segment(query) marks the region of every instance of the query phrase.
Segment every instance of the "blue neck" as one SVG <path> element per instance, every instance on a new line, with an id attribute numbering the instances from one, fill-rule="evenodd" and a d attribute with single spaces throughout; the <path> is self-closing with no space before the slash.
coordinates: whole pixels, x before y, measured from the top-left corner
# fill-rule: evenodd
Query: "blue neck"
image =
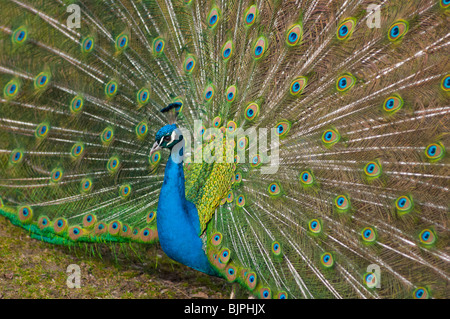
<path id="1" fill-rule="evenodd" d="M 200 228 L 197 209 L 194 204 L 186 200 L 185 195 L 185 180 L 184 176 L 183 163 L 175 157 L 175 163 L 171 155 L 166 164 L 164 181 L 160 194 L 157 212 L 157 226 L 159 239 L 162 249 L 169 257 L 185 265 L 208 274 L 215 275 L 216 273 L 211 267 L 209 262 L 203 249 L 203 243 L 200 237 L 198 236 Z"/>

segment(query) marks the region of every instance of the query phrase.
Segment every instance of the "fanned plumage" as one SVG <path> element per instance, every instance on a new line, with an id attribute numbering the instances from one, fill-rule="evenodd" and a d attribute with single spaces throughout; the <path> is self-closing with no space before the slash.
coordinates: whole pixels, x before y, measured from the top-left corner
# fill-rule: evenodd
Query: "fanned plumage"
<path id="1" fill-rule="evenodd" d="M 0 213 L 32 233 L 33 237 L 53 243 L 70 245 L 79 242 L 129 242 L 152 243 L 161 238 L 163 250 L 169 236 L 185 236 L 189 233 L 163 220 L 170 201 L 170 170 L 177 168 L 167 152 L 157 150 L 158 146 L 169 148 L 174 155 L 173 135 L 188 146 L 196 136 L 204 139 L 184 155 L 185 198 L 179 209 L 185 211 L 212 269 L 187 265 L 241 284 L 260 298 L 448 298 L 449 267 L 448 242 L 449 175 L 448 144 L 450 67 L 448 49 L 449 2 L 441 0 L 379 1 L 375 9 L 370 1 L 278 1 L 181 1 L 153 0 L 131 1 L 59 1 L 1 0 L 0 45 L 0 168 Z M 264 146 L 252 154 L 249 134 L 253 128 L 260 138 L 274 129 L 279 139 L 279 165 L 269 174 L 262 169 L 270 167 Z M 214 145 L 225 152 L 213 162 L 186 162 L 201 150 L 209 155 Z M 80 29 L 70 29 L 67 25 L 69 3 L 80 6 Z M 379 12 L 379 27 L 367 24 Z M 177 127 L 191 133 L 180 138 Z M 170 257 L 177 251 L 173 246 L 166 251 Z M 224 138 L 208 129 L 221 129 Z"/>

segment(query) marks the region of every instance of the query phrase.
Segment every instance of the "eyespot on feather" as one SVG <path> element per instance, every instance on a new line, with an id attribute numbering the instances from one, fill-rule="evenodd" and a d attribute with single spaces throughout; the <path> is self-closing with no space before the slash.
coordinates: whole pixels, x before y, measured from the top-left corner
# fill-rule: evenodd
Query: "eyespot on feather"
<path id="1" fill-rule="evenodd" d="M 146 88 L 141 88 L 137 93 L 137 102 L 139 107 L 140 107 L 147 104 L 149 100 L 150 96 L 150 91 Z"/>
<path id="2" fill-rule="evenodd" d="M 28 37 L 28 31 L 26 27 L 25 26 L 21 26 L 19 27 L 13 31 L 11 38 L 12 42 L 15 44 L 19 45 L 25 43 Z"/>
<path id="3" fill-rule="evenodd" d="M 236 266 L 235 266 L 231 263 L 229 263 L 226 268 L 225 271 L 226 278 L 228 282 L 233 282 L 236 280 L 237 276 L 237 270 Z"/>
<path id="4" fill-rule="evenodd" d="M 85 148 L 83 143 L 76 143 L 72 146 L 71 151 L 71 156 L 74 160 L 75 159 L 79 158 L 84 154 Z"/>
<path id="5" fill-rule="evenodd" d="M 48 123 L 47 122 L 43 122 L 38 125 L 35 131 L 35 136 L 40 139 L 41 139 L 45 138 L 48 134 L 50 130 L 50 127 Z"/>
<path id="6" fill-rule="evenodd" d="M 244 15 L 244 22 L 246 27 L 249 27 L 253 25 L 256 20 L 258 12 L 256 5 L 251 5 L 246 11 Z"/>
<path id="7" fill-rule="evenodd" d="M 231 253 L 229 249 L 227 248 L 223 248 L 220 252 L 218 258 L 219 263 L 222 264 L 227 264 L 230 259 L 231 255 Z"/>
<path id="8" fill-rule="evenodd" d="M 150 223 L 154 221 L 155 220 L 156 220 L 157 211 L 155 210 L 150 211 L 147 215 L 147 220 L 146 218 L 147 223 Z"/>
<path id="9" fill-rule="evenodd" d="M 339 92 L 345 92 L 349 90 L 355 84 L 356 80 L 356 78 L 352 75 L 348 73 L 339 77 L 336 82 L 336 87 Z"/>
<path id="10" fill-rule="evenodd" d="M 51 76 L 49 72 L 44 71 L 44 72 L 39 73 L 34 79 L 34 85 L 35 89 L 40 90 L 41 90 L 45 89 L 48 85 L 50 81 Z"/>
<path id="11" fill-rule="evenodd" d="M 364 242 L 371 243 L 375 242 L 377 238 L 376 232 L 375 232 L 374 228 L 370 227 L 365 227 L 361 232 L 361 236 Z"/>
<path id="12" fill-rule="evenodd" d="M 306 86 L 307 82 L 307 78 L 303 76 L 299 76 L 292 81 L 290 85 L 290 94 L 294 96 L 295 96 L 301 93 Z"/>
<path id="13" fill-rule="evenodd" d="M 198 131 L 197 133 L 198 135 L 196 136 L 203 136 L 205 132 L 205 127 L 203 126 L 201 126 Z"/>
<path id="14" fill-rule="evenodd" d="M 95 225 L 97 221 L 97 217 L 95 215 L 91 214 L 86 214 L 83 218 L 83 223 L 82 221 L 83 227 L 87 228 L 91 228 Z"/>
<path id="15" fill-rule="evenodd" d="M 55 232 L 55 233 L 59 234 L 63 232 L 68 229 L 68 224 L 66 220 L 63 218 L 58 218 L 54 221 L 53 226 L 53 228 Z"/>
<path id="16" fill-rule="evenodd" d="M 161 160 L 161 154 L 158 150 L 157 152 L 155 152 L 149 157 L 149 161 L 152 166 L 154 166 L 158 165 Z"/>
<path id="17" fill-rule="evenodd" d="M 222 48 L 222 58 L 225 62 L 226 61 L 230 58 L 233 53 L 233 42 L 230 40 L 226 42 Z"/>
<path id="18" fill-rule="evenodd" d="M 416 299 L 429 299 L 430 297 L 430 295 L 427 289 L 423 287 L 417 287 L 413 292 L 413 298 Z"/>
<path id="19" fill-rule="evenodd" d="M 185 73 L 190 74 L 192 73 L 195 68 L 196 62 L 196 61 L 193 55 L 188 55 L 185 59 L 183 66 Z"/>
<path id="20" fill-rule="evenodd" d="M 253 102 L 249 104 L 245 110 L 245 118 L 250 121 L 254 120 L 258 115 L 259 113 L 259 105 L 256 103 Z"/>
<path id="21" fill-rule="evenodd" d="M 142 121 L 137 125 L 135 129 L 138 139 L 144 139 L 146 136 L 148 132 L 148 124 L 146 121 Z"/>
<path id="22" fill-rule="evenodd" d="M 173 99 L 172 103 L 175 103 L 179 105 L 176 108 L 175 106 L 175 110 L 178 114 L 179 113 L 182 111 L 184 104 L 184 103 L 181 97 L 178 97 Z"/>
<path id="23" fill-rule="evenodd" d="M 229 134 L 231 134 L 235 132 L 237 128 L 237 126 L 236 122 L 232 121 L 230 121 L 227 123 L 227 127 L 226 132 Z M 234 143 L 234 140 L 233 141 Z"/>
<path id="24" fill-rule="evenodd" d="M 225 94 L 226 101 L 229 103 L 233 102 L 235 100 L 237 93 L 237 89 L 235 85 L 229 86 Z"/>
<path id="25" fill-rule="evenodd" d="M 124 199 L 128 198 L 131 194 L 132 190 L 131 186 L 128 184 L 124 185 L 121 185 L 119 188 L 119 195 Z"/>
<path id="26" fill-rule="evenodd" d="M 219 128 L 222 121 L 221 117 L 219 116 L 218 116 L 214 118 L 212 122 L 213 126 L 213 127 L 218 128 Z"/>
<path id="27" fill-rule="evenodd" d="M 276 256 L 280 256 L 282 251 L 281 250 L 281 246 L 279 242 L 278 241 L 274 241 L 271 246 L 271 250 L 274 255 Z"/>
<path id="28" fill-rule="evenodd" d="M 277 294 L 277 299 L 288 299 L 288 296 L 286 292 L 284 291 L 282 291 Z"/>
<path id="29" fill-rule="evenodd" d="M 441 82 L 441 89 L 445 91 L 445 92 L 449 92 L 450 90 L 450 74 L 446 74 L 448 75 L 444 76 Z M 450 2 L 449 0 L 449 4 L 450 6 Z"/>
<path id="30" fill-rule="evenodd" d="M 208 85 L 204 91 L 203 95 L 206 102 L 208 102 L 212 100 L 214 96 L 215 90 L 214 86 L 211 84 L 209 85 Z"/>
<path id="31" fill-rule="evenodd" d="M 399 20 L 391 25 L 388 32 L 388 39 L 392 42 L 397 41 L 404 37 L 408 30 L 409 26 L 408 22 L 404 20 Z"/>
<path id="32" fill-rule="evenodd" d="M 248 141 L 248 137 L 244 136 L 240 138 L 237 143 L 237 148 L 240 150 L 245 150 L 247 147 L 249 142 Z"/>
<path id="33" fill-rule="evenodd" d="M 126 49 L 128 47 L 129 43 L 129 36 L 126 34 L 122 33 L 118 35 L 115 42 L 116 50 L 118 51 L 122 51 Z"/>
<path id="34" fill-rule="evenodd" d="M 335 198 L 334 202 L 338 212 L 347 212 L 350 208 L 350 202 L 349 198 L 345 195 L 339 195 Z"/>
<path id="35" fill-rule="evenodd" d="M 38 228 L 42 230 L 46 228 L 51 227 L 51 223 L 50 219 L 46 216 L 40 216 L 38 220 Z"/>
<path id="36" fill-rule="evenodd" d="M 71 226 L 68 231 L 69 237 L 71 240 L 76 241 L 80 238 L 85 234 L 85 232 L 81 227 L 77 226 Z"/>
<path id="37" fill-rule="evenodd" d="M 287 121 L 281 121 L 283 122 L 278 122 L 275 127 L 276 131 L 276 133 L 279 137 L 283 137 L 286 136 L 289 131 L 291 127 L 291 123 Z"/>
<path id="38" fill-rule="evenodd" d="M 316 219 L 313 219 L 309 221 L 308 226 L 309 230 L 314 234 L 318 234 L 322 232 L 322 225 L 320 220 Z"/>
<path id="39" fill-rule="evenodd" d="M 101 222 L 97 224 L 94 229 L 95 229 L 94 232 L 95 234 L 99 235 L 107 233 L 108 229 L 108 225 L 106 223 L 102 222 Z"/>
<path id="40" fill-rule="evenodd" d="M 322 265 L 326 268 L 330 268 L 334 266 L 334 259 L 331 253 L 325 252 L 325 253 L 321 255 L 320 260 Z"/>
<path id="41" fill-rule="evenodd" d="M 121 229 L 120 232 L 120 236 L 125 237 L 127 238 L 132 236 L 132 228 L 127 224 L 123 224 Z"/>
<path id="42" fill-rule="evenodd" d="M 131 238 L 134 240 L 138 241 L 139 239 L 140 231 L 139 227 L 134 227 L 132 231 L 131 232 Z"/>
<path id="43" fill-rule="evenodd" d="M 340 138 L 340 135 L 338 131 L 334 129 L 327 129 L 322 135 L 322 142 L 326 145 L 324 146 L 330 147 L 336 143 L 339 142 Z"/>
<path id="44" fill-rule="evenodd" d="M 21 87 L 20 81 L 13 79 L 6 84 L 3 91 L 5 99 L 12 99 L 17 96 Z"/>
<path id="45" fill-rule="evenodd" d="M 108 232 L 109 234 L 114 236 L 118 235 L 122 227 L 122 225 L 120 221 L 115 220 L 110 223 L 108 227 Z"/>
<path id="46" fill-rule="evenodd" d="M 70 111 L 74 114 L 75 114 L 81 111 L 83 107 L 84 103 L 84 99 L 80 96 L 76 96 L 71 100 L 70 105 Z"/>
<path id="47" fill-rule="evenodd" d="M 227 195 L 226 198 L 227 202 L 230 203 L 234 200 L 234 196 L 233 191 L 230 190 Z"/>
<path id="48" fill-rule="evenodd" d="M 278 183 L 274 182 L 268 186 L 268 189 L 269 195 L 273 196 L 277 196 L 281 194 L 281 188 Z"/>
<path id="49" fill-rule="evenodd" d="M 104 129 L 101 135 L 101 140 L 104 145 L 108 145 L 112 141 L 114 136 L 114 132 L 112 128 L 110 127 L 108 127 Z"/>
<path id="50" fill-rule="evenodd" d="M 60 168 L 56 168 L 52 170 L 50 177 L 50 182 L 52 183 L 56 183 L 60 182 L 63 176 L 63 170 Z"/>
<path id="51" fill-rule="evenodd" d="M 114 156 L 110 158 L 107 163 L 107 169 L 110 173 L 114 173 L 118 170 L 120 165 L 120 161 L 118 157 L 116 156 Z"/>
<path id="52" fill-rule="evenodd" d="M 404 102 L 402 98 L 398 95 L 396 94 L 390 96 L 384 101 L 383 106 L 383 110 L 388 113 L 394 113 L 401 109 L 403 106 Z"/>
<path id="53" fill-rule="evenodd" d="M 314 181 L 314 177 L 312 173 L 308 171 L 303 171 L 300 175 L 300 180 L 302 184 L 306 186 L 309 185 L 313 184 Z"/>
<path id="54" fill-rule="evenodd" d="M 252 168 L 256 168 L 260 166 L 262 162 L 261 157 L 258 153 L 257 155 L 253 156 L 253 157 L 250 164 Z"/>
<path id="55" fill-rule="evenodd" d="M 354 30 L 356 23 L 356 19 L 352 18 L 348 18 L 339 24 L 337 31 L 337 38 L 342 41 L 348 39 L 352 34 Z"/>
<path id="56" fill-rule="evenodd" d="M 91 191 L 93 186 L 93 183 L 91 179 L 89 178 L 84 178 L 81 180 L 80 187 L 82 193 L 87 193 Z"/>
<path id="57" fill-rule="evenodd" d="M 368 163 L 367 163 L 364 168 L 364 172 L 368 178 L 377 178 L 381 175 L 382 171 L 382 169 L 381 164 L 380 164 L 376 161 L 372 161 Z"/>
<path id="58" fill-rule="evenodd" d="M 211 238 L 211 242 L 213 246 L 219 246 L 221 244 L 222 240 L 222 234 L 219 232 L 217 232 L 213 234 Z"/>
<path id="59" fill-rule="evenodd" d="M 210 29 L 214 29 L 217 25 L 220 19 L 220 10 L 219 12 L 218 8 L 212 8 L 207 18 L 207 24 Z"/>
<path id="60" fill-rule="evenodd" d="M 244 207 L 245 205 L 245 196 L 243 195 L 239 195 L 236 199 L 236 205 L 240 207 Z"/>
<path id="61" fill-rule="evenodd" d="M 270 288 L 264 287 L 260 289 L 260 295 L 261 299 L 270 299 L 272 295 L 271 292 Z"/>
<path id="62" fill-rule="evenodd" d="M 81 43 L 81 51 L 84 53 L 90 53 L 94 48 L 95 42 L 93 37 L 89 36 L 83 39 Z"/>
<path id="63" fill-rule="evenodd" d="M 147 227 L 143 229 L 142 229 L 140 233 L 140 240 L 143 242 L 149 242 L 156 238 L 157 237 L 155 233 L 155 231 L 148 227 Z"/>
<path id="64" fill-rule="evenodd" d="M 290 28 L 289 29 L 286 34 L 286 42 L 289 46 L 293 46 L 297 45 L 301 43 L 303 32 L 302 27 L 300 24 L 296 24 L 298 25 L 295 25 Z"/>
<path id="65" fill-rule="evenodd" d="M 364 278 L 364 282 L 367 287 L 370 288 L 376 288 L 377 285 L 379 280 L 375 272 L 369 272 L 365 274 L 363 278 Z"/>
<path id="66" fill-rule="evenodd" d="M 238 172 L 236 172 L 235 177 L 235 183 L 240 183 L 242 180 L 242 173 Z"/>
<path id="67" fill-rule="evenodd" d="M 245 281 L 245 283 L 249 290 L 253 290 L 256 286 L 257 281 L 257 277 L 255 273 L 253 272 L 248 272 Z"/>
<path id="68" fill-rule="evenodd" d="M 400 215 L 406 214 L 412 211 L 413 207 L 413 200 L 411 196 L 408 196 L 404 195 L 399 197 L 398 197 L 395 203 L 397 213 Z"/>
<path id="69" fill-rule="evenodd" d="M 445 155 L 445 147 L 439 142 L 435 143 L 432 143 L 427 146 L 425 150 L 425 154 L 428 159 L 433 162 L 441 160 Z"/>
<path id="70" fill-rule="evenodd" d="M 434 244 L 436 241 L 437 237 L 433 230 L 431 229 L 425 229 L 421 231 L 419 235 L 419 239 L 422 244 L 426 246 L 430 246 Z"/>
<path id="71" fill-rule="evenodd" d="M 267 42 L 265 38 L 266 37 L 260 37 L 256 42 L 253 48 L 253 56 L 255 60 L 259 60 L 264 54 L 266 50 Z"/>
<path id="72" fill-rule="evenodd" d="M 157 55 L 159 55 L 163 53 L 165 45 L 165 41 L 161 38 L 155 38 L 153 42 L 153 53 Z"/>
<path id="73" fill-rule="evenodd" d="M 118 88 L 118 83 L 114 80 L 110 80 L 105 86 L 105 94 L 107 98 L 111 98 L 113 97 L 117 94 Z"/>
<path id="74" fill-rule="evenodd" d="M 20 221 L 24 224 L 28 224 L 32 222 L 33 216 L 33 210 L 30 206 L 26 205 L 27 206 L 23 206 L 19 207 L 18 212 L 18 217 Z"/>
<path id="75" fill-rule="evenodd" d="M 11 153 L 9 159 L 9 163 L 14 165 L 18 164 L 22 162 L 24 157 L 24 153 L 22 150 L 18 149 L 14 149 Z"/>

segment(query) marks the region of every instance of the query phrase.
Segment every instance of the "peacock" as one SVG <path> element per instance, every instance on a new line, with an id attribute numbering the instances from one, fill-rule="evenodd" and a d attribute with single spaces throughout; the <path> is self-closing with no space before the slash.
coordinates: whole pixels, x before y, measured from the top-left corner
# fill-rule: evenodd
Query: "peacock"
<path id="1" fill-rule="evenodd" d="M 449 0 L 441 0 L 115 0 L 0 0 L 0 193 L 0 214 L 39 240 L 58 245 L 123 244 L 150 245 L 158 243 L 168 257 L 198 271 L 246 288 L 252 296 L 264 299 L 323 298 L 449 298 L 449 161 L 448 154 L 450 117 Z"/>

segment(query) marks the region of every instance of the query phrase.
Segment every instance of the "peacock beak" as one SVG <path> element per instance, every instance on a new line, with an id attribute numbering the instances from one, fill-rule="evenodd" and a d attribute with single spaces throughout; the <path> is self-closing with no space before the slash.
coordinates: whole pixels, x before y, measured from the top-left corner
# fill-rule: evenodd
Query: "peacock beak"
<path id="1" fill-rule="evenodd" d="M 151 150 L 149 156 L 152 156 L 153 153 L 161 149 L 160 144 L 157 142 L 155 142 L 154 145 L 153 145 Z"/>

